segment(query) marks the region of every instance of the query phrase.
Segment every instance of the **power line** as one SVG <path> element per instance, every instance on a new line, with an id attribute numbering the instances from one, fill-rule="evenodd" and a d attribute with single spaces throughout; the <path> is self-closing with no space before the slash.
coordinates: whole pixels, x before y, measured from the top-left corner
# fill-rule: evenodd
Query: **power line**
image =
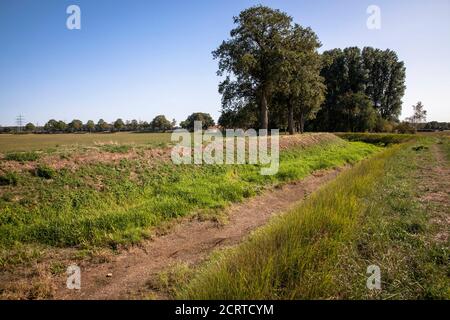
<path id="1" fill-rule="evenodd" d="M 25 120 L 25 117 L 23 115 L 19 115 L 16 117 L 16 121 L 18 132 L 21 132 L 23 127 L 23 124 Z"/>

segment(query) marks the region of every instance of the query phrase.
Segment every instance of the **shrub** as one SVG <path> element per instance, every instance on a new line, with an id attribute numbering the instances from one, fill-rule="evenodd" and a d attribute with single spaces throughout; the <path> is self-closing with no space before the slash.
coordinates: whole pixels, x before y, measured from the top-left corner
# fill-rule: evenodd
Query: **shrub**
<path id="1" fill-rule="evenodd" d="M 19 178 L 17 174 L 13 172 L 9 172 L 3 175 L 0 175 L 0 186 L 11 185 L 15 186 L 16 185 L 17 185 Z"/>
<path id="2" fill-rule="evenodd" d="M 398 124 L 395 129 L 396 132 L 405 134 L 406 133 L 414 134 L 416 133 L 416 129 L 413 126 L 406 122 L 401 122 L 403 123 Z"/>
<path id="3" fill-rule="evenodd" d="M 55 176 L 55 172 L 52 168 L 45 166 L 38 166 L 35 170 L 35 174 L 38 178 L 39 177 L 46 179 L 51 179 Z"/>

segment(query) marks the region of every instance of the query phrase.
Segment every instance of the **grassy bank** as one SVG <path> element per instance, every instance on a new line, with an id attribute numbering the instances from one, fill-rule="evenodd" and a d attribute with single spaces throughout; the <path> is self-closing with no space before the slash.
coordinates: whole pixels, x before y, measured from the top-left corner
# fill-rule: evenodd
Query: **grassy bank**
<path id="1" fill-rule="evenodd" d="M 449 298 L 448 261 L 449 256 L 448 243 L 433 240 L 437 230 L 432 225 L 432 212 L 427 211 L 429 206 L 420 202 L 418 183 L 425 183 L 418 174 L 420 167 L 432 160 L 431 147 L 437 142 L 432 138 L 423 138 L 418 141 L 392 147 L 377 155 L 356 165 L 353 169 L 345 173 L 316 193 L 298 207 L 279 218 L 257 232 L 247 241 L 237 247 L 218 253 L 206 264 L 189 276 L 187 284 L 180 285 L 174 290 L 176 298 L 189 299 L 310 299 L 371 298 Z M 368 265 L 377 265 L 381 268 L 382 290 L 370 291 L 366 287 Z M 440 148 L 449 148 L 447 139 Z"/>
<path id="2" fill-rule="evenodd" d="M 0 244 L 5 250 L 19 243 L 37 243 L 54 246 L 78 246 L 105 245 L 116 246 L 117 244 L 137 242 L 148 235 L 148 227 L 157 226 L 163 221 L 200 211 L 206 214 L 253 195 L 266 186 L 285 182 L 301 178 L 316 170 L 356 162 L 380 149 L 363 143 L 350 143 L 335 137 L 335 139 L 304 148 L 291 148 L 281 153 L 280 170 L 276 176 L 261 176 L 258 166 L 251 165 L 229 166 L 203 166 L 187 165 L 177 166 L 168 161 L 154 162 L 150 164 L 141 158 L 129 159 L 125 158 L 115 163 L 89 163 L 78 167 L 74 170 L 66 168 L 56 170 L 46 167 L 39 167 L 35 170 L 18 172 L 13 173 L 15 178 L 6 177 L 4 182 L 15 182 L 2 187 L 0 201 Z"/>
<path id="3" fill-rule="evenodd" d="M 415 138 L 416 136 L 412 134 L 397 134 L 375 133 L 337 133 L 336 135 L 346 140 L 351 141 L 356 141 L 374 144 L 376 145 L 387 146 L 394 144 L 402 143 L 406 142 Z"/>

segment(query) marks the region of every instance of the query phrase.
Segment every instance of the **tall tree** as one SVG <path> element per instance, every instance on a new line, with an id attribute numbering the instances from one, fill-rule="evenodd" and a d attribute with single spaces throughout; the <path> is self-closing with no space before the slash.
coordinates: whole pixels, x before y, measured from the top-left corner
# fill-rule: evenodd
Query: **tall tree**
<path id="1" fill-rule="evenodd" d="M 368 72 L 368 77 L 366 93 L 371 99 L 375 107 L 383 119 L 392 120 L 397 121 L 401 111 L 402 103 L 402 99 L 406 88 L 405 83 L 405 67 L 403 62 L 398 60 L 397 54 L 393 51 L 388 49 L 384 51 L 369 47 L 365 47 L 362 52 L 365 67 Z"/>
<path id="2" fill-rule="evenodd" d="M 225 106 L 244 100 L 255 100 L 259 110 L 260 129 L 268 129 L 268 105 L 281 77 L 280 67 L 283 62 L 283 48 L 286 38 L 290 31 L 292 18 L 283 12 L 259 5 L 242 11 L 238 17 L 234 17 L 234 22 L 236 26 L 230 33 L 231 38 L 223 42 L 218 49 L 213 52 L 214 58 L 219 60 L 219 68 L 218 75 L 226 75 L 226 79 L 219 85 L 219 92 L 223 95 L 222 102 Z"/>
<path id="3" fill-rule="evenodd" d="M 288 117 L 288 130 L 290 134 L 294 134 L 296 122 L 300 132 L 304 132 L 304 125 L 306 120 L 314 118 L 324 99 L 325 87 L 320 72 L 322 64 L 321 58 L 317 51 L 321 45 L 315 33 L 309 28 L 304 28 L 297 24 L 292 29 L 286 40 L 286 45 L 284 49 L 284 59 L 282 67 L 283 77 L 280 83 L 281 100 L 287 105 Z"/>

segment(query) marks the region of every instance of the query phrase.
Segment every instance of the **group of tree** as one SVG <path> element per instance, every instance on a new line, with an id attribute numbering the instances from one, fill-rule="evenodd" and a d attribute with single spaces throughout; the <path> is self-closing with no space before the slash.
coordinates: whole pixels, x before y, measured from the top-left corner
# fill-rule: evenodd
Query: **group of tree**
<path id="1" fill-rule="evenodd" d="M 314 31 L 296 24 L 286 13 L 263 6 L 255 6 L 241 12 L 238 17 L 234 17 L 235 28 L 231 30 L 229 39 L 223 42 L 212 54 L 219 63 L 218 75 L 224 77 L 218 88 L 222 96 L 222 113 L 218 124 L 224 127 L 245 128 L 258 126 L 262 129 L 275 128 L 286 129 L 292 134 L 296 131 L 304 132 L 305 126 L 310 130 L 325 131 L 362 131 L 381 130 L 389 123 L 398 121 L 405 89 L 405 67 L 394 51 L 376 49 L 369 47 L 361 49 L 354 47 L 326 51 L 322 54 L 317 53 L 321 45 Z"/>
<path id="2" fill-rule="evenodd" d="M 81 120 L 75 119 L 69 123 L 59 120 L 51 119 L 42 127 L 37 127 L 32 123 L 28 123 L 23 129 L 24 132 L 49 133 L 62 133 L 103 132 L 137 131 L 154 132 L 166 132 L 171 131 L 177 128 L 175 118 L 171 122 L 163 115 L 158 115 L 150 122 L 133 120 L 129 121 L 124 121 L 120 118 L 110 124 L 101 118 L 96 124 L 94 121 L 90 120 L 84 123 Z M 194 129 L 194 121 L 201 121 L 203 129 L 206 129 L 215 126 L 215 122 L 209 113 L 196 112 L 188 116 L 186 120 L 181 122 L 180 126 L 191 131 Z M 12 128 L 1 128 L 0 132 L 5 132 L 17 131 Z"/>
<path id="3" fill-rule="evenodd" d="M 76 119 L 68 123 L 52 119 L 47 122 L 41 130 L 37 130 L 36 126 L 30 123 L 25 126 L 25 130 L 29 132 L 36 132 L 36 131 L 48 133 L 68 133 L 91 132 L 109 132 L 132 131 L 164 132 L 175 129 L 176 123 L 174 118 L 171 122 L 163 115 L 158 115 L 150 122 L 134 120 L 129 120 L 125 121 L 120 118 L 110 124 L 101 118 L 96 124 L 94 121 L 90 120 L 84 123 L 80 120 Z"/>

